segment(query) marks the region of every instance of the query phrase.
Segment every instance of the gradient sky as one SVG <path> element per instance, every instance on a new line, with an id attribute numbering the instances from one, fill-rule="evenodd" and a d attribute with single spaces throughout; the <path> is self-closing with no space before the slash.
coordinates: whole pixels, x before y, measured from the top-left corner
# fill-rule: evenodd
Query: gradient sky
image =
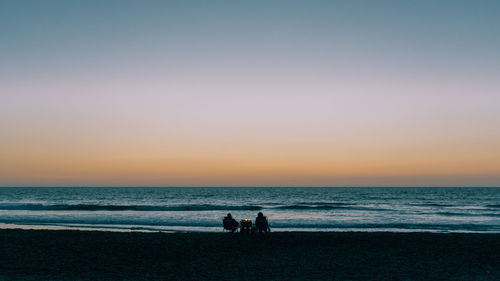
<path id="1" fill-rule="evenodd" d="M 113 1 L 43 1 L 1 0 L 0 5 L 0 186 L 319 186 L 500 186 L 500 1 Z"/>

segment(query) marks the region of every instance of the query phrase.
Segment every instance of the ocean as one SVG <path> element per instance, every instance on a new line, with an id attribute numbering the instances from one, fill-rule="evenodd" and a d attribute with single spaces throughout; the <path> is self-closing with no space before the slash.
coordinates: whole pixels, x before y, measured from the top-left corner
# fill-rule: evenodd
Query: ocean
<path id="1" fill-rule="evenodd" d="M 314 187 L 173 187 L 159 188 L 126 187 L 1 187 L 0 192 L 0 225 L 16 225 L 20 226 L 88 228 L 94 229 L 184 231 L 222 232 L 222 218 L 230 212 L 238 221 L 245 218 L 254 219 L 259 211 L 268 217 L 272 231 L 380 231 L 403 232 L 459 232 L 500 233 L 500 188 L 427 187 L 423 188 L 373 187 L 318 188 Z"/>

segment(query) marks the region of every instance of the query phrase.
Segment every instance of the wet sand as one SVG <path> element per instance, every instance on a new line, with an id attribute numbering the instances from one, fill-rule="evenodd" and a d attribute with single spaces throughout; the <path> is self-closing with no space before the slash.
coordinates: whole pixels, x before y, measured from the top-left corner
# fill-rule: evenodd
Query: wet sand
<path id="1" fill-rule="evenodd" d="M 265 235 L 247 235 L 224 233 L 165 233 L 113 232 L 50 230 L 5 230 L 0 230 L 0 280 L 242 280 L 463 280 L 500 280 L 500 234 L 443 234 L 421 233 L 272 233 Z"/>

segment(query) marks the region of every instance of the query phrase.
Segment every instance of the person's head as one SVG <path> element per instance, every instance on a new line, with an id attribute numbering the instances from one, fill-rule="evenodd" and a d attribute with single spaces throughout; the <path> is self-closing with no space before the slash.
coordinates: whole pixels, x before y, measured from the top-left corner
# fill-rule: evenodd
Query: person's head
<path id="1" fill-rule="evenodd" d="M 259 212 L 258 215 L 258 217 L 263 217 L 263 213 L 261 212 Z"/>
<path id="2" fill-rule="evenodd" d="M 229 212 L 227 215 L 228 218 L 232 218 L 232 216 Z"/>

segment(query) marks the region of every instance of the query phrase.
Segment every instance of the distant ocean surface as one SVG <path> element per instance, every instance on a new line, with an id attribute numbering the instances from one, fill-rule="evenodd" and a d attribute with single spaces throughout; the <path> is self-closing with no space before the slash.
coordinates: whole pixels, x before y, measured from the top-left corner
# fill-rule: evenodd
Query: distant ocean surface
<path id="1" fill-rule="evenodd" d="M 214 187 L 196 188 L 187 187 L 151 188 L 96 187 L 88 188 L 42 188 L 38 187 L 26 188 L 2 187 L 0 191 L 0 224 L 74 227 L 79 228 L 97 228 L 133 230 L 194 231 L 222 232 L 222 218 L 229 212 L 239 221 L 244 218 L 254 219 L 259 211 L 268 217 L 272 231 L 394 231 L 398 232 L 415 231 L 448 232 L 491 232 L 500 233 L 500 188 L 336 188 L 291 187 L 287 188 L 250 188 L 236 187 L 218 188 Z"/>

